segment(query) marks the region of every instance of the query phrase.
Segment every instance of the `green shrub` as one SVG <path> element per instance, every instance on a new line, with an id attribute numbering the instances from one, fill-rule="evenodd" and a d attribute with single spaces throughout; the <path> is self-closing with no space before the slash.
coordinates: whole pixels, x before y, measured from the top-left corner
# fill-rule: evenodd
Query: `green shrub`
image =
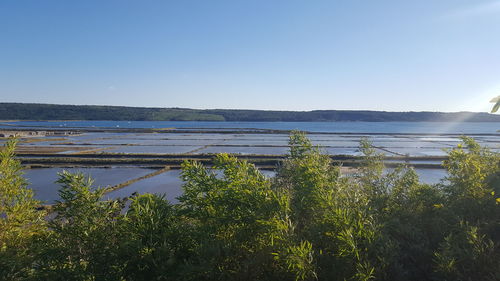
<path id="1" fill-rule="evenodd" d="M 414 170 L 404 165 L 388 172 L 384 167 L 383 158 L 366 139 L 361 142 L 360 149 L 364 155 L 356 174 L 349 176 L 342 175 L 339 168 L 301 133 L 295 131 L 290 138 L 290 154 L 278 168 L 275 178 L 267 178 L 252 164 L 225 154 L 218 155 L 210 168 L 189 160 L 182 165 L 183 194 L 175 206 L 159 195 L 146 194 L 123 200 L 103 200 L 104 189 L 94 188 L 90 179 L 81 174 L 61 173 L 59 180 L 61 201 L 56 204 L 47 226 L 43 219 L 44 213 L 34 210 L 38 204 L 21 176 L 21 166 L 13 157 L 15 142 L 9 142 L 2 153 L 0 188 L 0 246 L 0 279 L 69 280 L 480 280 L 500 280 L 500 155 L 480 146 L 471 138 L 463 138 L 463 143 L 448 152 L 449 157 L 444 164 L 449 176 L 437 185 L 422 184 Z"/>
<path id="2" fill-rule="evenodd" d="M 37 239 L 46 234 L 46 225 L 44 220 L 45 212 L 36 210 L 41 203 L 34 199 L 33 191 L 27 187 L 28 183 L 22 176 L 22 167 L 20 162 L 14 158 L 14 153 L 17 139 L 9 139 L 0 153 L 0 278 L 14 280 L 23 278 L 31 273 L 31 265 L 34 260 L 34 251 Z"/>

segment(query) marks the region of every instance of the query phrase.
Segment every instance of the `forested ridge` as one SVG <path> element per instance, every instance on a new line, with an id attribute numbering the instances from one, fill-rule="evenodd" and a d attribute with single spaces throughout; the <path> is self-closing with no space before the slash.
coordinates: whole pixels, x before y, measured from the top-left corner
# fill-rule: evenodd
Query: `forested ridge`
<path id="1" fill-rule="evenodd" d="M 412 122 L 425 121 L 443 121 L 500 122 L 500 115 L 484 113 L 458 112 L 454 113 L 432 112 L 391 112 L 381 111 L 335 110 L 295 111 L 240 110 L 234 109 L 208 109 L 204 110 L 181 108 L 155 108 L 112 106 L 78 105 L 39 104 L 29 103 L 0 103 L 0 120 L 116 120 L 139 121 L 281 121 L 296 122 L 319 121 L 372 121 L 376 122 L 399 121 L 408 121 Z"/>
<path id="2" fill-rule="evenodd" d="M 330 280 L 408 280 L 412 281 L 441 280 L 500 280 L 500 155 L 478 145 L 473 139 L 464 137 L 462 143 L 448 152 L 449 158 L 443 164 L 449 176 L 438 185 L 421 184 L 415 171 L 405 165 L 391 171 L 384 171 L 383 157 L 364 139 L 359 146 L 364 159 L 356 174 L 348 177 L 341 175 L 340 169 L 302 134 L 295 132 L 289 137 L 290 150 L 286 160 L 278 167 L 276 178 L 266 178 L 254 165 L 226 154 L 219 154 L 210 168 L 193 161 L 186 161 L 182 166 L 183 192 L 178 204 L 171 204 L 161 196 L 150 194 L 138 195 L 118 200 L 103 200 L 104 189 L 92 186 L 92 180 L 81 174 L 60 173 L 59 178 L 61 200 L 54 205 L 51 215 L 35 208 L 42 202 L 36 201 L 23 176 L 20 162 L 14 158 L 15 140 L 8 141 L 0 155 L 0 279 L 7 280 Z"/>

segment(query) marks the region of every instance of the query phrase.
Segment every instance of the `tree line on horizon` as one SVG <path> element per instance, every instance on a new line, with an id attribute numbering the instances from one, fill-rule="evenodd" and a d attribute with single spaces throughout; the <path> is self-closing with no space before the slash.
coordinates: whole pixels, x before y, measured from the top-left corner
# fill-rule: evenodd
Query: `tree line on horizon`
<path id="1" fill-rule="evenodd" d="M 226 154 L 219 154 L 210 168 L 192 160 L 182 165 L 183 192 L 178 204 L 172 204 L 163 197 L 155 194 L 143 194 L 117 200 L 103 200 L 105 189 L 93 187 L 91 179 L 81 174 L 61 173 L 58 180 L 60 200 L 54 205 L 51 214 L 36 209 L 39 204 L 22 175 L 22 165 L 14 157 L 15 141 L 8 141 L 0 154 L 0 280 L 340 280 L 406 280 L 413 281 L 454 280 L 500 281 L 500 155 L 478 145 L 473 139 L 465 137 L 457 147 L 448 151 L 448 159 L 443 164 L 449 175 L 437 185 L 422 184 L 413 168 L 403 165 L 391 171 L 384 170 L 383 157 L 364 139 L 359 146 L 364 156 L 362 163 L 354 176 L 343 176 L 338 166 L 302 133 L 294 132 L 289 139 L 290 150 L 286 160 L 279 166 L 275 177 L 267 178 L 252 164 Z"/>
<path id="2" fill-rule="evenodd" d="M 458 112 L 454 113 L 434 112 L 397 112 L 375 111 L 345 110 L 286 111 L 251 110 L 221 109 L 209 109 L 205 110 L 181 108 L 156 108 L 109 106 L 79 105 L 37 104 L 29 103 L 0 103 L 0 120 L 110 120 L 141 121 L 252 121 L 256 122 L 265 121 L 309 122 L 318 121 L 361 121 L 380 122 L 403 121 L 417 122 L 422 121 L 441 121 L 500 122 L 500 115 L 496 115 L 484 113 Z"/>

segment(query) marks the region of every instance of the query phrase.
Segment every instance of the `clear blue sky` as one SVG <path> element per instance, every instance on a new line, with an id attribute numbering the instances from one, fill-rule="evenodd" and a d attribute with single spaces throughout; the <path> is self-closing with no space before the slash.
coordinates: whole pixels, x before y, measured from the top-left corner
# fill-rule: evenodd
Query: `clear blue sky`
<path id="1" fill-rule="evenodd" d="M 234 108 L 300 110 L 327 109 L 361 109 L 403 111 L 487 111 L 490 107 L 489 100 L 500 93 L 500 1 L 482 0 L 420 0 L 416 1 L 354 0 L 198 0 L 157 1 L 153 0 L 0 0 L 0 100 L 4 102 L 22 102 L 204 108 Z"/>

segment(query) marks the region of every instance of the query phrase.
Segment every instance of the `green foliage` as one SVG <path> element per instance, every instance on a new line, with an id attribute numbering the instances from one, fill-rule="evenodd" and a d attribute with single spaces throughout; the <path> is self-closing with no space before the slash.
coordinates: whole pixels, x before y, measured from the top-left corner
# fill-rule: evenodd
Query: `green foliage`
<path id="1" fill-rule="evenodd" d="M 492 109 L 491 112 L 492 113 L 496 113 L 500 107 L 500 96 L 496 96 L 498 97 L 494 98 L 489 102 L 495 103 L 495 104 Z"/>
<path id="2" fill-rule="evenodd" d="M 193 254 L 191 250 L 194 246 L 194 242 L 192 238 L 189 234 L 193 231 L 192 227 L 185 221 L 179 218 L 176 208 L 162 197 L 157 195 L 149 194 L 144 194 L 132 199 L 129 209 L 125 215 L 124 222 L 121 228 L 121 236 L 126 237 L 121 246 L 121 251 L 122 259 L 127 261 L 124 266 L 123 271 L 123 275 L 129 280 L 158 280 L 171 279 L 175 277 L 180 279 L 184 273 L 183 270 L 183 262 Z"/>
<path id="3" fill-rule="evenodd" d="M 254 165 L 222 153 L 215 159 L 213 168 L 208 169 L 195 162 L 187 162 L 183 165 L 184 195 L 179 198 L 181 211 L 196 224 L 195 234 L 198 239 L 196 253 L 202 255 L 197 259 L 202 262 L 196 269 L 200 274 L 197 278 L 210 276 L 210 279 L 235 279 L 244 280 L 267 279 L 271 280 L 278 278 L 280 271 L 288 276 L 297 275 L 297 279 L 305 278 L 308 274 L 304 272 L 304 259 L 309 259 L 298 253 L 301 248 L 294 248 L 290 226 L 287 222 L 288 201 L 285 194 L 273 191 L 271 183 Z M 296 257 L 293 263 L 281 260 L 282 255 Z M 292 245 L 286 252 L 282 248 Z"/>
<path id="4" fill-rule="evenodd" d="M 290 156 L 278 170 L 276 185 L 277 189 L 284 189 L 291 195 L 291 203 L 292 218 L 298 225 L 298 230 L 306 228 L 311 221 L 320 217 L 325 209 L 328 199 L 326 199 L 334 189 L 340 176 L 340 172 L 339 168 L 332 165 L 331 160 L 329 156 L 321 154 L 317 147 L 313 147 L 310 141 L 302 133 L 296 132 L 290 136 Z"/>
<path id="5" fill-rule="evenodd" d="M 10 139 L 4 146 L 0 153 L 0 276 L 6 279 L 17 279 L 22 277 L 29 273 L 28 270 L 30 264 L 33 260 L 33 253 L 31 250 L 38 235 L 45 231 L 44 212 L 35 210 L 41 202 L 34 199 L 33 191 L 27 187 L 27 182 L 22 176 L 22 167 L 19 161 L 14 158 L 15 147 L 18 139 Z"/>
<path id="6" fill-rule="evenodd" d="M 59 176 L 58 183 L 62 186 L 59 192 L 61 199 L 54 207 L 55 217 L 49 221 L 50 233 L 44 240 L 44 248 L 40 255 L 39 274 L 38 278 L 50 280 L 89 280 L 93 279 L 106 280 L 120 280 L 118 273 L 122 265 L 118 261 L 116 248 L 122 236 L 118 229 L 123 217 L 119 214 L 123 206 L 118 200 L 100 200 L 105 190 L 101 188 L 92 188 L 93 181 L 82 173 L 73 174 L 63 171 Z"/>
<path id="7" fill-rule="evenodd" d="M 498 260 L 499 256 L 498 251 L 498 240 L 496 244 L 485 234 L 481 234 L 479 228 L 471 226 L 467 223 L 460 223 L 453 232 L 446 236 L 439 249 L 435 254 L 436 270 L 445 280 L 499 280 L 500 274 L 498 271 L 500 264 Z"/>
<path id="8" fill-rule="evenodd" d="M 421 184 L 413 168 L 403 166 L 390 170 L 385 169 L 382 155 L 366 140 L 361 141 L 360 150 L 364 155 L 355 175 L 349 176 L 342 175 L 339 168 L 301 133 L 295 131 L 290 137 L 290 154 L 278 168 L 275 178 L 267 178 L 252 164 L 225 154 L 218 155 L 210 168 L 189 160 L 182 165 L 183 192 L 178 204 L 172 205 L 159 195 L 145 194 L 127 200 L 103 200 L 104 189 L 92 188 L 92 181 L 83 175 L 63 172 L 59 179 L 61 201 L 56 204 L 47 228 L 42 220 L 43 214 L 33 210 L 37 204 L 21 176 L 19 162 L 13 159 L 14 142 L 10 142 L 2 153 L 1 217 L 2 221 L 0 264 L 4 279 L 64 280 L 366 280 L 500 280 L 500 155 L 478 145 L 474 140 L 464 137 L 462 144 L 448 152 L 449 157 L 444 164 L 449 176 L 437 185 Z"/>
<path id="9" fill-rule="evenodd" d="M 500 191 L 500 157 L 498 153 L 494 153 L 487 149 L 480 147 L 472 138 L 462 137 L 463 143 L 449 153 L 449 158 L 444 164 L 448 171 L 448 178 L 449 184 L 445 185 L 443 189 L 446 195 L 445 207 L 454 214 L 452 218 L 454 222 L 436 254 L 439 272 L 450 276 L 455 280 L 479 279 L 486 280 L 500 280 L 500 236 L 500 200 L 498 195 Z"/>

